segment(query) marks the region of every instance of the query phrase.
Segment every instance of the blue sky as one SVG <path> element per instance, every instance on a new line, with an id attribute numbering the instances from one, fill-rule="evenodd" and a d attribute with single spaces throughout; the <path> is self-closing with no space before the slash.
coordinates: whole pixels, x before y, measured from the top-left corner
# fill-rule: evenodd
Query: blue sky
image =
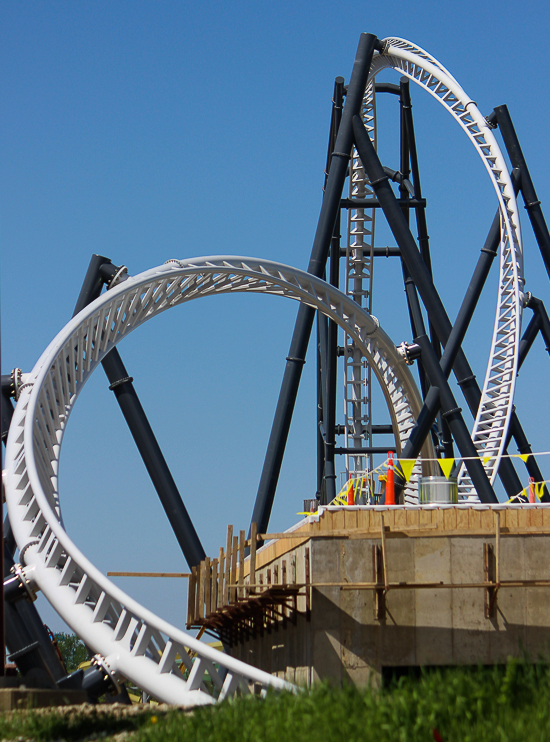
<path id="1" fill-rule="evenodd" d="M 545 40 L 550 26 L 547 3 L 345 2 L 201 3 L 83 0 L 79 2 L 4 0 L 0 8 L 2 175 L 0 204 L 2 331 L 2 374 L 17 366 L 27 370 L 70 317 L 91 255 L 102 253 L 135 274 L 169 259 L 219 253 L 254 255 L 306 268 L 320 206 L 333 84 L 337 74 L 349 79 L 360 32 L 400 36 L 418 43 L 442 62 L 486 114 L 503 102 L 509 106 L 543 206 L 549 203 Z M 127 339 L 120 349 L 208 554 L 214 554 L 225 539 L 225 526 L 248 527 L 297 306 L 273 297 L 230 296 L 192 303 L 162 316 Z M 70 535 L 102 570 L 183 571 L 187 568 L 100 370 L 82 394 L 66 432 L 61 465 L 62 507 Z M 452 320 L 456 313 L 497 205 L 492 188 L 475 152 L 460 129 L 425 92 L 411 86 L 436 282 Z M 315 493 L 315 364 L 312 356 L 306 366 L 271 526 L 276 531 L 292 525 L 304 499 Z M 517 409 L 535 449 L 546 451 L 549 404 L 543 392 L 549 361 L 540 339 L 519 378 Z M 394 341 L 410 340 L 399 270 L 390 260 L 376 265 L 373 311 Z M 119 583 L 143 603 L 181 626 L 185 610 L 183 583 L 127 579 Z M 494 269 L 464 347 L 479 378 L 483 379 L 496 300 L 496 273 Z M 398 168 L 395 100 L 380 102 L 380 150 L 384 164 Z M 549 303 L 547 278 L 524 218 L 526 288 Z M 377 245 L 394 243 L 379 219 Z M 63 625 L 46 607 L 43 614 L 55 630 Z M 378 422 L 389 421 L 380 408 Z"/>

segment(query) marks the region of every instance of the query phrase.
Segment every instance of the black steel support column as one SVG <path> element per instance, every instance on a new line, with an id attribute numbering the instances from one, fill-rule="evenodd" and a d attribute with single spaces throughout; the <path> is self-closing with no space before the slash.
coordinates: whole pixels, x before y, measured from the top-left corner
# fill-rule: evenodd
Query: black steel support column
<path id="1" fill-rule="evenodd" d="M 410 167 L 414 193 L 414 200 L 418 204 L 415 208 L 415 213 L 420 253 L 431 277 L 433 278 L 429 245 L 429 237 L 427 229 L 426 208 L 422 195 L 415 134 L 412 111 L 412 104 L 410 94 L 410 82 L 408 78 L 403 76 L 400 80 L 400 100 L 402 116 L 406 133 L 409 153 Z M 441 440 L 446 457 L 454 457 L 452 440 L 449 427 L 445 419 L 439 412 L 437 416 L 437 426 L 440 432 Z M 431 341 L 438 358 L 441 358 L 441 347 L 435 331 L 431 323 L 429 323 Z M 437 441 L 438 450 L 441 442 Z"/>
<path id="2" fill-rule="evenodd" d="M 327 350 L 325 371 L 326 375 L 326 397 L 325 420 L 326 429 L 325 452 L 324 500 L 323 504 L 329 504 L 336 496 L 336 480 L 335 457 L 336 431 L 337 381 L 337 355 L 338 325 L 329 318 L 327 330 Z M 340 238 L 340 209 L 337 216 L 331 244 L 329 280 L 332 285 L 338 288 L 339 284 Z"/>
<path id="3" fill-rule="evenodd" d="M 539 315 L 534 313 L 520 341 L 518 359 L 518 373 L 523 364 L 541 328 L 541 324 Z"/>
<path id="4" fill-rule="evenodd" d="M 325 268 L 339 208 L 353 142 L 352 117 L 359 113 L 374 51 L 378 42 L 375 36 L 368 34 L 361 34 L 357 53 L 347 92 L 346 101 L 333 154 L 314 242 L 307 271 L 318 277 L 322 276 Z M 272 507 L 302 371 L 311 332 L 315 310 L 304 305 L 300 305 L 286 366 L 252 517 L 252 522 L 257 522 L 259 532 L 266 532 Z"/>
<path id="5" fill-rule="evenodd" d="M 386 218 L 428 313 L 429 318 L 442 344 L 447 343 L 452 330 L 452 326 L 425 264 L 418 250 L 388 181 L 388 177 L 381 164 L 360 118 L 356 115 L 353 122 L 355 141 L 361 159 L 385 214 Z M 453 368 L 472 414 L 476 415 L 481 397 L 481 392 L 463 351 L 459 348 Z M 499 472 L 509 496 L 517 493 L 514 480 L 518 480 L 512 465 L 506 466 L 507 459 L 503 459 Z"/>
<path id="6" fill-rule="evenodd" d="M 319 501 L 321 501 L 324 482 L 325 458 L 325 445 L 321 430 L 324 423 L 323 396 L 322 386 L 323 382 L 322 369 L 321 370 L 322 361 L 320 349 L 320 330 L 318 321 L 317 326 L 317 373 L 316 377 L 317 393 L 317 489 L 316 496 Z M 320 316 L 318 313 L 318 320 Z"/>
<path id="7" fill-rule="evenodd" d="M 198 565 L 206 555 L 195 529 L 142 407 L 129 375 L 116 348 L 113 348 L 103 359 L 102 364 L 119 405 L 161 502 L 189 567 Z M 100 295 L 102 287 L 105 281 L 103 275 L 116 270 L 109 259 L 99 255 L 93 255 L 75 309 L 73 316 Z"/>
<path id="8" fill-rule="evenodd" d="M 439 388 L 442 413 L 447 420 L 453 436 L 459 449 L 480 501 L 484 503 L 497 503 L 498 500 L 494 492 L 462 416 L 451 389 L 441 367 L 438 359 L 428 337 L 426 335 L 415 338 L 415 342 L 423 349 L 420 359 L 432 383 Z"/>
<path id="9" fill-rule="evenodd" d="M 494 112 L 501 134 L 513 168 L 519 168 L 521 172 L 521 180 L 520 187 L 526 208 L 547 272 L 550 278 L 550 235 L 522 150 L 506 104 L 495 107 Z"/>
<path id="10" fill-rule="evenodd" d="M 336 472 L 335 465 L 337 382 L 337 351 L 338 327 L 336 323 L 329 318 L 327 328 L 327 348 L 325 372 L 326 380 L 326 406 L 324 410 L 325 436 L 325 449 L 324 454 L 325 462 L 323 496 L 322 503 L 326 504 L 332 501 L 336 495 Z M 331 121 L 331 139 L 329 147 L 330 151 L 327 163 L 327 179 L 341 121 L 344 99 L 344 81 L 343 77 L 336 77 L 335 82 L 333 100 L 333 115 Z M 341 211 L 339 207 L 337 214 L 331 240 L 330 257 L 329 281 L 332 286 L 339 287 L 340 249 L 340 217 Z"/>

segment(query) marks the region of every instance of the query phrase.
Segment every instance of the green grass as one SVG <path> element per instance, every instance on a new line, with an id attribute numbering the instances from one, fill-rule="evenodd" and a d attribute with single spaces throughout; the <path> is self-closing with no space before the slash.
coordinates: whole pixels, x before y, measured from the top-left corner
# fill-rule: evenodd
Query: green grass
<path id="1" fill-rule="evenodd" d="M 54 714 L 49 717 L 28 714 L 20 720 L 0 718 L 0 739 L 14 739 L 19 736 L 39 740 L 75 740 L 105 733 L 104 739 L 122 730 L 132 730 L 131 742 L 156 742 L 160 740 L 196 742 L 292 742 L 299 740 L 330 742 L 408 742 L 442 740 L 446 742 L 550 742 L 550 667 L 512 661 L 504 668 L 470 670 L 457 668 L 427 673 L 416 679 L 405 678 L 383 690 L 367 689 L 359 691 L 351 687 L 336 689 L 325 684 L 298 694 L 270 694 L 264 699 L 247 697 L 213 707 L 202 707 L 189 714 L 176 711 L 108 721 L 103 728 L 98 718 L 91 729 L 89 719 L 74 718 L 70 723 Z"/>
<path id="2" fill-rule="evenodd" d="M 118 733 L 125 731 L 133 732 L 143 725 L 150 724 L 150 718 L 154 712 L 149 708 L 142 714 L 122 717 L 115 714 L 87 707 L 84 712 L 73 706 L 68 713 L 54 709 L 45 709 L 34 711 L 16 711 L 0 714 L 0 740 L 60 740 L 73 741 L 93 738 L 102 739 L 108 739 Z"/>

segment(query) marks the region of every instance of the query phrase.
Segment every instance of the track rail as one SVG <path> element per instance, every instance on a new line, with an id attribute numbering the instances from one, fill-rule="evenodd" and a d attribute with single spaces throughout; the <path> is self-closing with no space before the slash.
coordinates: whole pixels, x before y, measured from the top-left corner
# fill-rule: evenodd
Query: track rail
<path id="1" fill-rule="evenodd" d="M 524 283 L 521 233 L 517 203 L 506 163 L 492 131 L 474 101 L 470 99 L 456 80 L 437 60 L 415 44 L 397 37 L 383 39 L 384 51 L 374 55 L 365 96 L 365 108 L 373 94 L 373 80 L 382 69 L 394 68 L 425 89 L 445 107 L 466 133 L 476 149 L 491 179 L 497 196 L 501 218 L 500 272 L 496 314 L 489 358 L 481 399 L 472 431 L 472 437 L 492 484 L 495 480 L 504 447 L 511 414 L 517 373 Z M 478 499 L 466 468 L 461 466 L 458 485 L 461 498 Z"/>
<path id="2" fill-rule="evenodd" d="M 215 294 L 239 292 L 267 293 L 288 297 L 315 307 L 345 330 L 368 359 L 383 388 L 392 419 L 398 449 L 405 443 L 421 407 L 421 400 L 411 374 L 377 320 L 360 308 L 351 298 L 312 275 L 274 262 L 223 256 L 181 261 L 173 260 L 130 279 L 103 294 L 71 320 L 46 349 L 21 388 L 7 443 L 4 478 L 9 517 L 25 568 L 59 614 L 93 651 L 102 655 L 115 678 L 128 678 L 157 699 L 189 706 L 214 702 L 253 684 L 291 690 L 291 684 L 214 650 L 144 608 L 110 581 L 83 555 L 67 534 L 62 524 L 58 488 L 58 467 L 61 444 L 69 415 L 83 386 L 105 355 L 125 336 L 155 315 L 191 300 Z M 182 674 L 175 659 L 179 657 L 188 673 Z M 428 445 L 425 456 L 434 455 Z M 204 683 L 207 674 L 213 683 Z"/>

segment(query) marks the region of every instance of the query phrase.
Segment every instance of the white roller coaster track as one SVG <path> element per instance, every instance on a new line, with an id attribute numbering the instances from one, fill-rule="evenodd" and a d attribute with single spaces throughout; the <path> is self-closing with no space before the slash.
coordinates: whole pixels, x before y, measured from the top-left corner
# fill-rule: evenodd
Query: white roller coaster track
<path id="1" fill-rule="evenodd" d="M 414 380 L 399 353 L 375 320 L 342 292 L 302 271 L 268 261 L 224 256 L 181 261 L 174 260 L 129 279 L 101 296 L 71 320 L 46 349 L 21 388 L 7 443 L 4 478 L 9 517 L 27 575 L 34 581 L 60 615 L 93 651 L 103 656 L 114 678 L 127 678 L 157 699 L 189 706 L 213 702 L 241 690 L 246 693 L 250 684 L 292 689 L 290 684 L 208 647 L 145 609 L 105 577 L 79 550 L 63 528 L 58 493 L 58 466 L 62 439 L 71 410 L 87 379 L 103 358 L 123 337 L 152 317 L 172 307 L 197 298 L 218 294 L 248 291 L 290 297 L 318 309 L 346 331 L 369 360 L 384 390 L 399 447 L 406 441 L 422 405 Z M 181 673 L 175 660 L 179 657 L 189 672 L 187 678 Z M 204 681 L 206 672 L 213 681 L 214 691 L 209 691 Z M 433 456 L 429 445 L 423 455 Z"/>
<path id="2" fill-rule="evenodd" d="M 496 315 L 488 364 L 480 404 L 472 431 L 472 437 L 492 484 L 496 478 L 512 410 L 518 360 L 524 285 L 521 234 L 517 203 L 506 163 L 491 129 L 475 103 L 469 98 L 456 80 L 438 61 L 418 46 L 403 39 L 391 37 L 383 40 L 384 50 L 374 56 L 363 102 L 363 117 L 369 133 L 374 130 L 374 78 L 383 69 L 394 68 L 425 89 L 444 106 L 465 131 L 477 150 L 489 174 L 497 195 L 501 219 L 500 273 Z M 461 498 L 478 499 L 470 478 L 463 465 L 459 475 L 459 494 Z M 372 285 L 372 265 L 370 256 L 365 255 L 365 260 L 354 263 L 354 270 L 362 275 Z M 352 186 L 359 190 L 367 186 L 366 177 L 358 167 L 352 165 Z M 363 230 L 372 243 L 374 219 Z M 361 248 L 355 256 L 360 259 L 364 252 Z M 353 164 L 358 154 L 354 151 L 351 158 Z"/>

